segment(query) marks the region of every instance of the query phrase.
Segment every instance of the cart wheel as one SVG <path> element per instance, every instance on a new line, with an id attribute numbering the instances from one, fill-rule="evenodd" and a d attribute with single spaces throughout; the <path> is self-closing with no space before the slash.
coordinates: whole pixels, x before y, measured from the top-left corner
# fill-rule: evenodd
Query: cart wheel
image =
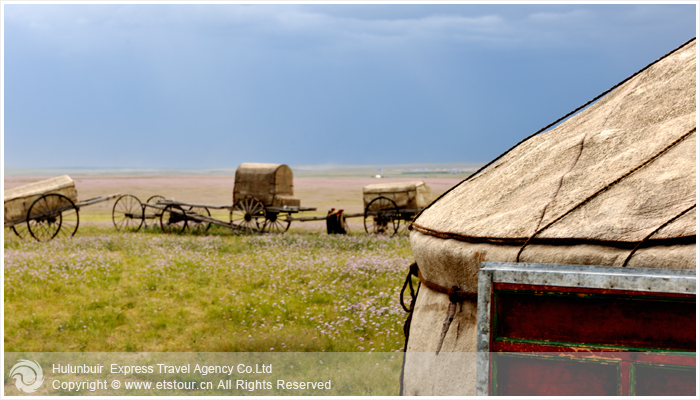
<path id="1" fill-rule="evenodd" d="M 184 210 L 178 205 L 174 204 L 170 204 L 165 207 L 160 216 L 160 226 L 164 233 L 174 233 L 178 234 L 183 232 L 187 226 L 187 219 Z"/>
<path id="2" fill-rule="evenodd" d="M 187 230 L 193 233 L 198 234 L 205 233 L 210 228 L 211 224 L 206 222 L 195 220 L 191 218 L 187 218 L 187 222 L 186 226 Z M 192 214 L 192 213 L 201 215 L 211 217 L 211 215 L 207 207 L 191 206 L 187 212 L 187 214 Z"/>
<path id="3" fill-rule="evenodd" d="M 121 195 L 116 201 L 113 207 L 112 214 L 113 222 L 117 231 L 133 232 L 137 232 L 144 223 L 144 207 L 138 198 L 132 195 Z"/>
<path id="4" fill-rule="evenodd" d="M 402 235 L 409 235 L 410 231 L 408 229 L 411 223 L 414 216 L 413 214 L 408 215 L 404 214 L 405 215 L 401 215 L 401 217 L 398 222 L 398 227 L 397 234 Z"/>
<path id="5" fill-rule="evenodd" d="M 153 195 L 147 199 L 147 204 L 155 205 L 159 202 L 157 201 L 163 201 L 167 199 L 163 196 L 159 195 Z"/>
<path id="6" fill-rule="evenodd" d="M 21 239 L 25 239 L 26 238 L 30 235 L 27 228 L 27 225 L 23 223 L 16 225 L 9 228 L 15 235 Z"/>
<path id="7" fill-rule="evenodd" d="M 380 196 L 372 200 L 365 209 L 364 218 L 364 225 L 366 233 L 371 234 L 379 234 L 394 235 L 398 230 L 400 215 L 399 210 L 394 201 L 384 196 Z"/>
<path id="8" fill-rule="evenodd" d="M 266 213 L 265 208 L 262 202 L 255 198 L 246 198 L 236 202 L 230 213 L 230 220 L 231 224 L 236 230 L 247 233 L 258 233 L 264 226 L 264 222 L 266 218 Z"/>
<path id="9" fill-rule="evenodd" d="M 44 195 L 34 201 L 30 207 L 27 214 L 27 228 L 32 237 L 41 242 L 49 241 L 55 237 L 72 237 L 78 229 L 79 222 L 78 209 L 73 202 L 67 197 L 60 194 L 53 193 Z"/>
<path id="10" fill-rule="evenodd" d="M 144 207 L 144 228 L 155 228 L 159 225 L 159 221 L 162 211 L 162 210 L 150 207 Z M 155 195 L 147 198 L 146 204 L 151 205 L 156 205 L 160 201 L 166 200 L 165 196 Z M 152 218 L 154 221 L 150 223 L 147 221 Z"/>
<path id="11" fill-rule="evenodd" d="M 263 232 L 274 233 L 283 233 L 287 231 L 291 223 L 292 222 L 286 219 L 282 219 L 280 213 L 273 213 L 271 212 L 266 214 L 266 216 L 262 230 Z"/>

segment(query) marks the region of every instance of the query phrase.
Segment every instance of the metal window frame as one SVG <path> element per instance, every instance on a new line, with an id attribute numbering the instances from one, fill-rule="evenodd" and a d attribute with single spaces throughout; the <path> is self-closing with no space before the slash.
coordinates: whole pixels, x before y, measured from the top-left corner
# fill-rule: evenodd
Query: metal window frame
<path id="1" fill-rule="evenodd" d="M 606 289 L 683 294 L 696 294 L 696 270 L 677 270 L 646 268 L 618 267 L 579 265 L 524 263 L 482 262 L 478 277 L 477 330 L 477 395 L 489 395 L 489 386 L 491 323 L 491 314 L 492 288 L 494 283 L 506 283 L 599 289 Z"/>

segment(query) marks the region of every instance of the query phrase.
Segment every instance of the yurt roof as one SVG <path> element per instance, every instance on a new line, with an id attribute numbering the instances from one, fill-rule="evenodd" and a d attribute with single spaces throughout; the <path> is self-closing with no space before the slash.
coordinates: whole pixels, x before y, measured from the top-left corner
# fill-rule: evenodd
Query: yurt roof
<path id="1" fill-rule="evenodd" d="M 553 128 L 530 138 L 510 150 L 481 171 L 450 190 L 423 211 L 414 222 L 413 229 L 422 235 L 473 243 L 486 243 L 522 246 L 535 243 L 557 245 L 593 244 L 617 247 L 632 247 L 640 243 L 669 245 L 695 242 L 696 144 L 696 41 L 692 40 L 651 65 L 584 110 Z"/>

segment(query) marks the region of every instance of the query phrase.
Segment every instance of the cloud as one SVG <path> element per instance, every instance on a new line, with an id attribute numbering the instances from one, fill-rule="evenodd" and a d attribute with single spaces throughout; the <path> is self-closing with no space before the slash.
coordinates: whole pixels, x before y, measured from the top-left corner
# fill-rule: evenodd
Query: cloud
<path id="1" fill-rule="evenodd" d="M 315 47 L 321 42 L 326 48 L 335 46 L 371 50 L 383 47 L 468 43 L 479 46 L 520 47 L 564 46 L 593 40 L 597 43 L 603 39 L 592 27 L 605 27 L 633 19 L 637 26 L 630 29 L 651 29 L 644 22 L 658 22 L 653 18 L 661 11 L 665 21 L 677 17 L 683 9 L 651 7 L 655 12 L 649 12 L 646 6 L 615 6 L 599 5 L 577 6 L 555 5 L 547 7 L 543 5 L 443 6 L 400 6 L 344 5 L 317 7 L 302 5 L 195 5 L 118 5 L 104 4 L 82 5 L 11 5 L 6 5 L 6 25 L 29 29 L 62 47 L 76 51 L 95 51 L 107 41 L 120 40 L 137 32 L 150 31 L 155 38 L 186 34 L 200 39 L 218 36 L 228 36 L 236 40 L 247 40 L 263 46 L 283 40 L 286 45 Z"/>
<path id="2" fill-rule="evenodd" d="M 181 44 L 191 47 L 236 47 L 255 56 L 282 51 L 287 55 L 300 60 L 306 57 L 313 62 L 320 55 L 329 54 L 346 60 L 362 54 L 396 54 L 455 48 L 463 49 L 514 50 L 553 48 L 602 48 L 607 46 L 611 31 L 618 45 L 642 36 L 650 30 L 668 31 L 670 23 L 680 26 L 676 21 L 687 15 L 688 7 L 581 5 L 464 5 L 460 6 L 362 5 L 273 5 L 191 4 L 158 5 L 152 4 L 32 5 L 6 4 L 5 24 L 8 32 L 34 38 L 42 47 L 63 54 L 106 54 L 128 42 L 141 55 L 175 53 Z"/>
<path id="3" fill-rule="evenodd" d="M 544 22 L 549 23 L 553 22 L 560 23 L 569 23 L 580 24 L 593 16 L 593 15 L 589 10 L 576 9 L 568 12 L 537 12 L 527 16 L 527 20 L 537 23 L 542 23 Z"/>
<path id="4" fill-rule="evenodd" d="M 6 23 L 10 26 L 32 30 L 35 34 L 44 35 L 46 40 L 75 49 L 92 50 L 111 38 L 120 38 L 138 30 L 148 30 L 165 35 L 170 32 L 185 33 L 203 36 L 220 34 L 224 32 L 244 32 L 249 38 L 270 39 L 283 37 L 287 39 L 315 37 L 329 43 L 336 41 L 343 45 L 349 40 L 357 40 L 371 47 L 384 44 L 434 43 L 446 41 L 466 41 L 488 43 L 510 41 L 520 43 L 528 36 L 526 32 L 518 31 L 512 21 L 496 13 L 486 13 L 471 15 L 440 13 L 440 7 L 426 9 L 426 14 L 418 16 L 390 18 L 360 18 L 356 16 L 344 16 L 340 13 L 324 13 L 302 6 L 268 5 L 88 5 L 7 5 Z"/>
<path id="5" fill-rule="evenodd" d="M 695 30 L 694 6 L 644 6 L 570 5 L 370 5 L 72 4 L 4 4 L 7 148 L 31 141 L 44 144 L 47 152 L 64 153 L 61 147 L 81 143 L 95 148 L 94 157 L 100 157 L 99 138 L 121 137 L 144 145 L 124 151 L 145 163 L 156 153 L 169 163 L 177 160 L 171 153 L 192 152 L 187 146 L 196 131 L 198 143 L 215 144 L 222 156 L 209 162 L 228 166 L 236 152 L 248 156 L 255 152 L 240 146 L 239 142 L 261 137 L 277 138 L 264 148 L 268 157 L 292 157 L 310 164 L 331 156 L 327 147 L 310 150 L 307 142 L 328 143 L 329 138 L 408 143 L 407 136 L 425 144 L 420 157 L 441 156 L 454 148 L 453 158 L 468 157 L 464 149 L 478 149 L 478 157 L 516 139 L 498 136 L 539 128 L 542 117 L 556 117 L 580 103 L 576 92 L 603 89 L 682 41 Z M 337 160 L 370 160 L 387 156 L 385 150 L 360 145 L 358 151 L 343 147 Z M 211 157 L 183 157 L 184 162 L 203 162 Z M 104 157 L 114 150 L 110 141 Z"/>

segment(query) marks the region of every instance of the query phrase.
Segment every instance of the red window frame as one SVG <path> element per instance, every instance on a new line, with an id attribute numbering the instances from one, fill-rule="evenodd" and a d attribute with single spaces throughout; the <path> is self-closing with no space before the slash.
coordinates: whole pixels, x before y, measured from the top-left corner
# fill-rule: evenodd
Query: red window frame
<path id="1" fill-rule="evenodd" d="M 694 395 L 696 391 L 695 374 L 695 272 L 600 267 L 530 264 L 484 263 L 479 282 L 479 361 L 478 394 L 507 395 Z M 659 291 L 651 284 L 657 279 L 665 279 L 664 273 L 678 277 L 683 283 L 664 287 Z M 639 290 L 640 279 L 647 290 Z"/>

